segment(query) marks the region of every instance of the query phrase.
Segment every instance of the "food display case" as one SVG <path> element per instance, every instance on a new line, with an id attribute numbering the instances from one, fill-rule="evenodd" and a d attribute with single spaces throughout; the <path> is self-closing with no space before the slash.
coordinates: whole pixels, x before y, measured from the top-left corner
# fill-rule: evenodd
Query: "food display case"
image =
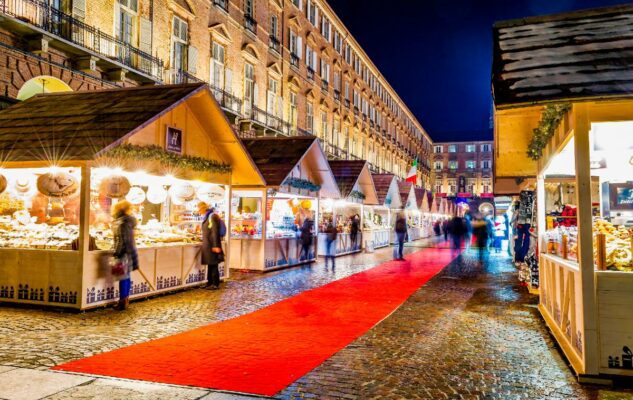
<path id="1" fill-rule="evenodd" d="M 327 253 L 326 248 L 326 235 L 325 230 L 330 223 L 333 223 L 338 232 L 337 238 L 334 250 L 336 257 L 361 251 L 363 239 L 363 232 L 362 228 L 363 224 L 363 208 L 362 204 L 341 200 L 326 199 L 321 201 L 319 212 L 319 251 L 319 255 L 323 256 Z M 352 225 L 355 224 L 357 231 L 355 235 L 352 234 Z"/>

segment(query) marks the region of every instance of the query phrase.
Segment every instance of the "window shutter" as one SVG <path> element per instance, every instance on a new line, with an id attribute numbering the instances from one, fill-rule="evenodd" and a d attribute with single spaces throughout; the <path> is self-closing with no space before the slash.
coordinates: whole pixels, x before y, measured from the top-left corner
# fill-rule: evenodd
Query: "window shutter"
<path id="1" fill-rule="evenodd" d="M 140 50 L 148 54 L 152 55 L 152 50 L 151 46 L 152 42 L 152 22 L 148 19 L 144 17 L 140 17 L 139 46 Z"/>
<path id="2" fill-rule="evenodd" d="M 318 13 L 319 9 L 316 6 L 316 4 L 313 5 L 314 9 L 314 11 L 315 19 L 314 17 L 315 26 L 319 26 L 318 20 L 319 22 Z"/>
<path id="3" fill-rule="evenodd" d="M 225 75 L 224 90 L 228 93 L 232 93 L 232 70 L 228 68 L 225 71 Z"/>
<path id="4" fill-rule="evenodd" d="M 192 46 L 189 46 L 188 51 L 188 72 L 195 74 L 197 70 L 197 63 L 198 53 L 196 48 Z"/>
<path id="5" fill-rule="evenodd" d="M 280 118 L 282 118 L 283 108 L 282 100 L 281 96 L 277 96 L 276 98 L 277 110 L 277 116 Z"/>
<path id="6" fill-rule="evenodd" d="M 73 0 L 72 3 L 72 16 L 82 21 L 85 19 L 86 11 L 86 0 Z"/>
<path id="7" fill-rule="evenodd" d="M 257 106 L 258 102 L 258 96 L 259 98 L 258 89 L 258 85 L 259 84 L 255 83 L 253 85 L 253 105 Z"/>
<path id="8" fill-rule="evenodd" d="M 296 54 L 299 59 L 303 58 L 302 57 L 302 37 L 297 36 L 299 37 L 296 38 L 297 42 L 297 50 L 298 54 Z"/>
<path id="9" fill-rule="evenodd" d="M 114 34 L 113 36 L 117 39 L 121 39 L 121 19 L 120 6 L 119 1 L 115 2 L 115 15 Z M 73 8 L 73 15 L 75 11 L 73 6 Z"/>

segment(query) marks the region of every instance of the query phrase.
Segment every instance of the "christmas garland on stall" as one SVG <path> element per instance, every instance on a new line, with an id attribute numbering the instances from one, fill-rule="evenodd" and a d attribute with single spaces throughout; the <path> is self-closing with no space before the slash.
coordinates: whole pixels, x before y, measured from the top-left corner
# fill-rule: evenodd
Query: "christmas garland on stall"
<path id="1" fill-rule="evenodd" d="M 297 178 L 287 178 L 283 181 L 282 185 L 286 185 L 298 189 L 303 189 L 308 190 L 312 192 L 318 192 L 321 188 L 321 186 L 310 181 L 305 179 Z"/>
<path id="2" fill-rule="evenodd" d="M 231 165 L 223 164 L 213 160 L 209 160 L 202 157 L 183 155 L 167 151 L 161 147 L 154 145 L 143 146 L 128 144 L 123 144 L 109 150 L 102 155 L 106 157 L 147 161 L 156 161 L 167 167 L 178 168 L 202 172 L 225 173 L 231 172 Z"/>
<path id="3" fill-rule="evenodd" d="M 356 190 L 352 190 L 349 195 L 349 198 L 363 200 L 365 200 L 366 196 L 361 192 Z"/>
<path id="4" fill-rule="evenodd" d="M 545 105 L 538 127 L 533 130 L 533 136 L 528 146 L 527 153 L 528 157 L 536 161 L 542 157 L 543 150 L 561 123 L 565 114 L 571 109 L 571 104 L 567 103 L 563 104 Z"/>

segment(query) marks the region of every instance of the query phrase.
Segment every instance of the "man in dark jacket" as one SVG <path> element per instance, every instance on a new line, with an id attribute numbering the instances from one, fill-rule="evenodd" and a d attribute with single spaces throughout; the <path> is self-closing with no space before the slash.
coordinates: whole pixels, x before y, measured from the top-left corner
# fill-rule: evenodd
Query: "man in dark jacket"
<path id="1" fill-rule="evenodd" d="M 304 221 L 300 230 L 301 234 L 301 246 L 300 261 L 304 261 L 310 259 L 310 251 L 312 247 L 313 237 L 313 226 L 314 224 L 311 218 L 307 216 Z"/>
<path id="2" fill-rule="evenodd" d="M 360 218 L 357 214 L 352 217 L 350 229 L 350 238 L 351 242 L 352 250 L 356 250 L 358 247 L 357 245 L 358 235 L 360 228 Z"/>
<path id="3" fill-rule="evenodd" d="M 397 217 L 395 225 L 395 232 L 397 240 L 398 245 L 397 254 L 395 258 L 397 260 L 404 261 L 403 253 L 404 243 L 407 233 L 407 223 L 404 215 L 400 213 Z"/>
<path id="4" fill-rule="evenodd" d="M 326 244 L 325 265 L 327 268 L 328 264 L 328 259 L 330 259 L 332 264 L 332 268 L 335 268 L 336 243 L 337 240 L 338 232 L 336 227 L 331 220 L 328 224 L 326 231 Z"/>
<path id="5" fill-rule="evenodd" d="M 220 284 L 219 269 L 218 264 L 224 261 L 224 255 L 221 244 L 220 228 L 221 222 L 219 216 L 213 212 L 205 202 L 198 203 L 198 213 L 204 217 L 201 224 L 202 243 L 201 252 L 201 265 L 208 265 L 208 283 L 207 288 L 211 290 L 215 290 L 219 288 Z"/>

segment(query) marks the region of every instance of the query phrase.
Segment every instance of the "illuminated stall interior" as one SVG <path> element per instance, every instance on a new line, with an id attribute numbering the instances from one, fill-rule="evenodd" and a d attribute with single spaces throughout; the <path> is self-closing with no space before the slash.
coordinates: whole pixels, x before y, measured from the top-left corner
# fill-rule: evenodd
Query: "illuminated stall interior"
<path id="1" fill-rule="evenodd" d="M 338 200 L 330 199 L 323 199 L 320 204 L 319 227 L 320 234 L 319 243 L 319 254 L 323 256 L 326 252 L 325 245 L 325 236 L 324 232 L 330 223 L 336 227 L 338 232 L 336 245 L 334 251 L 337 256 L 361 251 L 365 239 L 363 230 L 364 222 L 364 209 L 369 205 L 376 205 L 378 201 L 374 184 L 368 163 L 363 160 L 330 160 L 329 164 L 342 197 Z M 354 238 L 351 233 L 354 222 L 358 230 Z M 373 236 L 367 240 L 373 241 Z"/>
<path id="2" fill-rule="evenodd" d="M 231 268 L 267 271 L 311 262 L 315 260 L 317 255 L 318 217 L 318 205 L 321 198 L 337 199 L 340 194 L 326 158 L 316 138 L 312 137 L 293 137 L 291 138 L 266 138 L 244 139 L 243 143 L 265 180 L 265 185 L 257 186 L 243 186 L 234 188 L 231 200 Z M 313 239 L 308 254 L 302 252 L 301 230 L 307 219 L 312 226 Z"/>
<path id="3" fill-rule="evenodd" d="M 117 283 L 107 263 L 112 245 L 112 206 L 123 199 L 130 201 L 137 223 L 135 234 L 140 268 L 132 273 L 132 298 L 198 285 L 206 282 L 206 268 L 200 264 L 199 227 L 201 216 L 197 214 L 197 203 L 204 200 L 224 216 L 231 183 L 264 184 L 261 177 L 206 86 L 201 84 L 38 95 L 0 112 L 0 153 L 3 159 L 0 176 L 0 286 L 9 288 L 2 301 L 49 305 L 83 309 L 104 305 L 116 301 L 119 296 Z"/>
<path id="4" fill-rule="evenodd" d="M 378 205 L 364 207 L 364 218 L 363 223 L 364 235 L 373 235 L 373 248 L 379 248 L 389 245 L 395 222 L 395 215 L 392 210 L 397 210 L 402 209 L 402 205 L 398 185 L 398 181 L 394 174 L 372 174 L 372 176 L 377 195 Z"/>

